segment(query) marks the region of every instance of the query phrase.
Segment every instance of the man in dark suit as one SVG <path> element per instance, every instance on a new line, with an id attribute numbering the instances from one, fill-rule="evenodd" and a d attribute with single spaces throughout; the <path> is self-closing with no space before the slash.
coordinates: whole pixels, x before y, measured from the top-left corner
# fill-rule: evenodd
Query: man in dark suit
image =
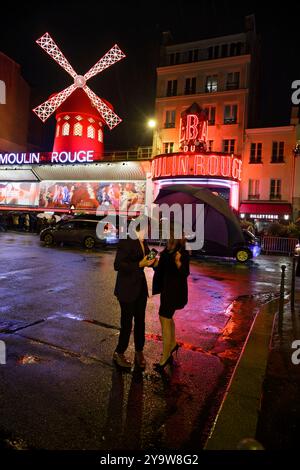
<path id="1" fill-rule="evenodd" d="M 144 238 L 145 230 L 142 226 L 137 226 L 136 231 L 137 239 L 128 238 L 120 240 L 117 251 L 114 264 L 114 269 L 118 272 L 116 282 L 114 293 L 119 301 L 121 309 L 121 327 L 118 344 L 114 353 L 113 358 L 117 365 L 124 368 L 131 368 L 132 364 L 125 356 L 125 352 L 128 346 L 132 327 L 132 320 L 134 319 L 135 364 L 143 370 L 146 364 L 143 351 L 145 340 L 145 315 L 148 293 L 147 284 L 143 268 L 152 266 L 155 262 L 155 259 L 151 260 L 146 259 L 150 250 Z"/>

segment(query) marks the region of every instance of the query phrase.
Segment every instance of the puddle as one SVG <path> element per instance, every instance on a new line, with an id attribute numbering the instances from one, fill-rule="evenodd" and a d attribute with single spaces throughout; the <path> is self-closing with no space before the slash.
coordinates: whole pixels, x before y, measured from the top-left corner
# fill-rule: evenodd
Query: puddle
<path id="1" fill-rule="evenodd" d="M 82 315 L 78 315 L 73 313 L 66 312 L 62 312 L 62 313 L 59 312 L 46 318 L 46 320 L 50 320 L 60 318 L 68 318 L 73 320 L 82 321 L 84 320 L 84 317 Z"/>
<path id="2" fill-rule="evenodd" d="M 23 355 L 25 356 L 21 356 L 18 360 L 17 363 L 21 365 L 33 364 L 36 363 L 41 362 L 41 359 L 39 357 L 31 355 Z"/>

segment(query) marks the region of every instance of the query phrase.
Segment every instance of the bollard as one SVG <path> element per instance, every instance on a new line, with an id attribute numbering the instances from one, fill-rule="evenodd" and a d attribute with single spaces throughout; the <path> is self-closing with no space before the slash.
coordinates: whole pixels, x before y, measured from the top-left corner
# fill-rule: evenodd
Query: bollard
<path id="1" fill-rule="evenodd" d="M 291 292 L 290 301 L 291 311 L 294 312 L 295 308 L 295 289 L 296 271 L 296 258 L 297 257 L 293 256 L 292 267 L 291 286 Z"/>
<path id="2" fill-rule="evenodd" d="M 283 330 L 282 329 L 283 316 L 284 304 L 285 283 L 285 273 L 286 267 L 285 265 L 281 265 L 281 276 L 280 293 L 279 302 L 278 323 L 279 331 Z"/>

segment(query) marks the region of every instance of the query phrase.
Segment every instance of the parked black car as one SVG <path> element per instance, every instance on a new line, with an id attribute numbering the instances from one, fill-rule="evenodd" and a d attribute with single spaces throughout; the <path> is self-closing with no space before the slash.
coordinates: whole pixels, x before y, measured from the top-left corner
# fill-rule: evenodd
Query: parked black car
<path id="1" fill-rule="evenodd" d="M 244 229 L 243 228 L 244 243 L 235 244 L 229 247 L 226 247 L 218 243 L 205 240 L 203 248 L 201 250 L 197 250 L 196 255 L 214 256 L 223 257 L 228 257 L 235 258 L 239 263 L 244 263 L 253 258 L 258 256 L 261 252 L 261 248 L 259 239 L 250 232 Z"/>
<path id="2" fill-rule="evenodd" d="M 54 227 L 48 227 L 41 231 L 40 236 L 40 240 L 46 244 L 51 245 L 55 243 L 62 243 L 78 244 L 82 245 L 86 248 L 91 249 L 97 246 L 101 246 L 103 247 L 117 241 L 107 226 L 106 231 L 106 237 L 102 239 L 99 238 L 97 234 L 97 226 L 99 222 L 99 219 L 77 218 L 70 219 L 72 220 L 58 222 Z"/>

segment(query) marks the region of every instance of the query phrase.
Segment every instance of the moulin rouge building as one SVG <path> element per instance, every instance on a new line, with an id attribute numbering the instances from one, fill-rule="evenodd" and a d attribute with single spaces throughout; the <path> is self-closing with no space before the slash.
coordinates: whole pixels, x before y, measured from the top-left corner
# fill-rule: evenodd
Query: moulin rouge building
<path id="1" fill-rule="evenodd" d="M 123 59 L 125 55 L 116 44 L 84 75 L 78 75 L 49 34 L 45 33 L 37 42 L 41 48 L 65 70 L 72 77 L 66 89 L 53 93 L 48 99 L 32 110 L 43 123 L 51 116 L 55 116 L 56 122 L 55 136 L 52 151 L 28 151 L 26 144 L 26 119 L 22 126 L 18 126 L 18 115 L 26 114 L 29 90 L 21 76 L 19 66 L 4 55 L 0 56 L 0 74 L 2 96 L 5 91 L 5 100 L 1 99 L 0 112 L 0 206 L 2 210 L 46 211 L 65 212 L 71 210 L 92 213 L 102 204 L 136 214 L 142 212 L 147 205 L 151 192 L 151 180 L 149 156 L 140 151 L 139 158 L 132 162 L 127 154 L 126 160 L 114 161 L 105 159 L 104 144 L 105 132 L 111 131 L 121 122 L 121 118 L 115 112 L 111 103 L 95 94 L 88 84 L 88 80 Z M 27 103 L 19 102 L 16 98 L 21 95 L 27 98 Z M 13 136 L 13 141 L 7 141 L 6 135 Z"/>
<path id="2" fill-rule="evenodd" d="M 245 18 L 245 32 L 228 36 L 174 45 L 169 33 L 165 33 L 157 75 L 156 114 L 157 125 L 153 141 L 153 161 L 152 170 L 156 193 L 163 186 L 174 183 L 203 185 L 226 198 L 233 209 L 238 211 L 241 217 L 266 223 L 275 220 L 295 221 L 300 215 L 300 173 L 299 142 L 300 136 L 297 109 L 293 109 L 290 126 L 257 128 L 258 107 L 263 105 L 264 99 L 258 94 L 260 73 L 259 67 L 260 49 L 255 30 L 255 21 L 253 15 Z M 203 135 L 200 127 L 197 135 L 195 123 L 201 121 L 204 112 L 206 112 L 208 125 Z M 185 114 L 188 109 L 192 113 L 185 123 Z M 200 138 L 206 140 L 205 153 Z"/>

